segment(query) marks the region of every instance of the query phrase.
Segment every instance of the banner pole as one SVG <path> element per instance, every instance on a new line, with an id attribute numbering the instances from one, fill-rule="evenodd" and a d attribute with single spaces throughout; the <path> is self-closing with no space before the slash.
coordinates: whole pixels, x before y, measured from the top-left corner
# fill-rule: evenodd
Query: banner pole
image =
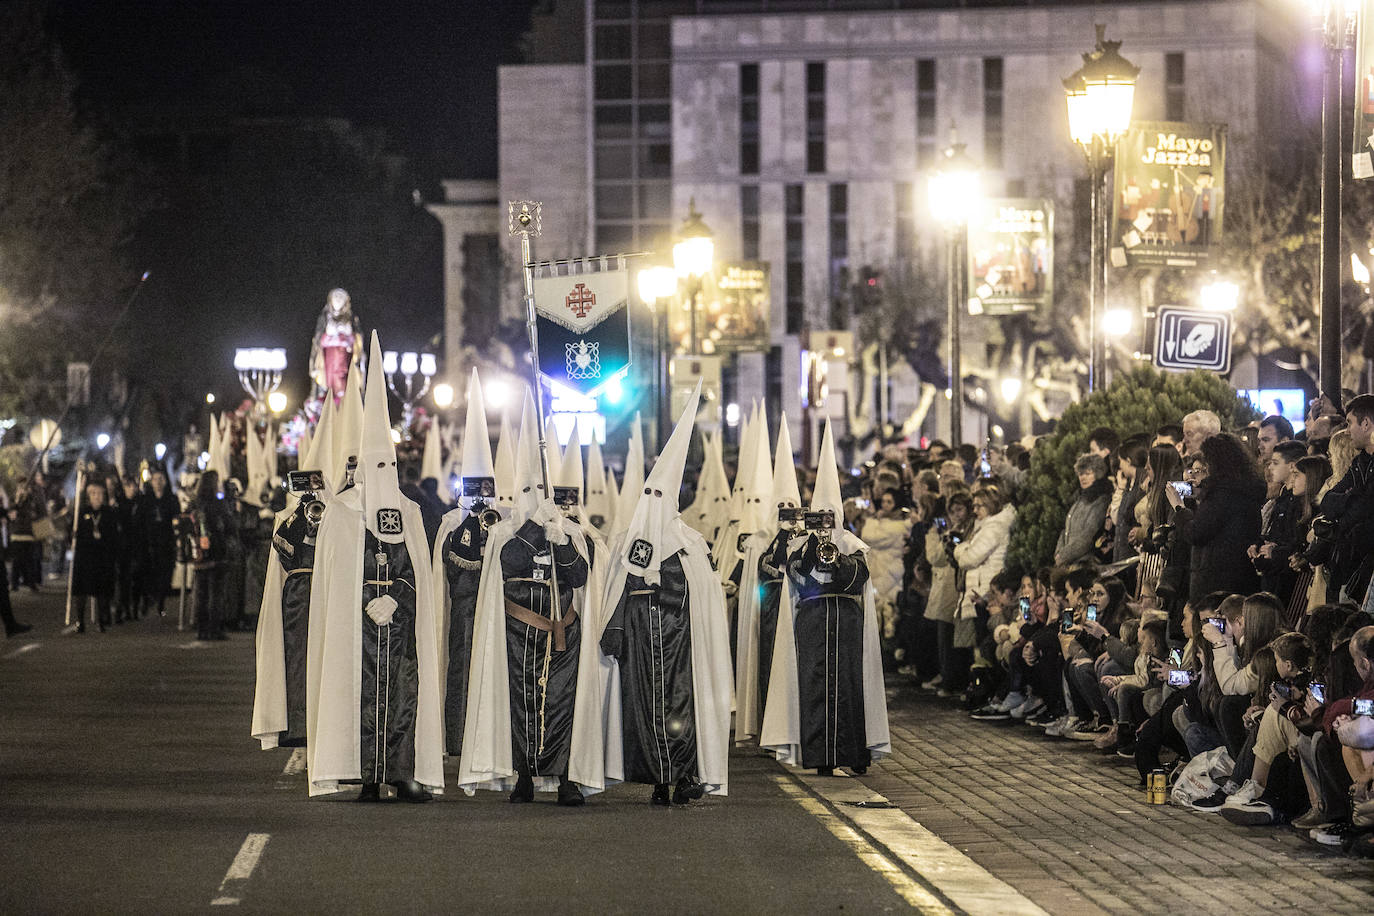
<path id="1" fill-rule="evenodd" d="M 510 201 L 509 206 L 509 233 L 520 237 L 522 271 L 528 336 L 530 344 L 541 472 L 545 490 L 545 497 L 551 499 L 554 491 L 549 462 L 545 418 L 544 399 L 540 377 L 539 349 L 534 290 L 534 268 L 531 238 L 540 234 L 542 203 L 535 201 Z M 550 581 L 552 605 L 550 619 L 555 622 L 561 619 L 560 591 L 556 573 L 557 563 L 553 561 L 553 545 L 550 543 Z"/>

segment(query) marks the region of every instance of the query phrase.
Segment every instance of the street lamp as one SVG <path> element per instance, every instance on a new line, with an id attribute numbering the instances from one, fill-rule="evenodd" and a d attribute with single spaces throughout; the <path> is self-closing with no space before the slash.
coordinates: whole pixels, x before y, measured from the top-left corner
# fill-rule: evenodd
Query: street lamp
<path id="1" fill-rule="evenodd" d="M 1064 80 L 1070 136 L 1084 151 L 1090 169 L 1092 238 L 1090 247 L 1089 358 L 1088 385 L 1090 392 L 1108 382 L 1105 337 L 1100 326 L 1104 316 L 1107 275 L 1106 254 L 1110 215 L 1106 207 L 1104 187 L 1106 173 L 1112 159 L 1116 141 L 1129 126 L 1136 78 L 1140 69 L 1119 55 L 1120 42 L 1105 40 L 1105 26 L 1098 24 L 1096 49 L 1082 55 L 1084 65 Z"/>
<path id="2" fill-rule="evenodd" d="M 947 228 L 947 330 L 949 361 L 948 369 L 950 405 L 951 445 L 957 447 L 962 441 L 962 371 L 960 325 L 965 285 L 964 272 L 968 222 L 980 196 L 980 178 L 976 164 L 965 154 L 965 145 L 959 142 L 952 128 L 950 146 L 944 150 L 936 170 L 928 181 L 928 197 L 932 215 Z"/>
<path id="3" fill-rule="evenodd" d="M 1357 22 L 1357 3 L 1352 0 L 1309 0 L 1309 4 L 1319 16 L 1324 45 L 1323 72 L 1320 270 L 1319 369 L 1319 390 L 1339 412 L 1342 408 L 1341 357 L 1340 243 L 1341 201 L 1341 99 L 1344 82 L 1343 63 L 1345 50 L 1353 40 Z"/>
<path id="4" fill-rule="evenodd" d="M 1223 312 L 1234 311 L 1239 301 L 1240 289 L 1236 283 L 1225 280 L 1213 280 L 1202 287 L 1199 292 L 1199 300 L 1203 309 L 1209 311 Z"/>
<path id="5" fill-rule="evenodd" d="M 434 386 L 433 393 L 433 397 L 436 407 L 442 410 L 446 410 L 453 404 L 455 393 L 453 387 L 446 383 L 441 383 Z"/>
<path id="6" fill-rule="evenodd" d="M 272 414 L 279 415 L 285 411 L 288 401 L 286 394 L 280 391 L 273 391 L 268 395 L 267 402 L 268 408 Z"/>
<path id="7" fill-rule="evenodd" d="M 700 355 L 697 315 L 699 310 L 703 276 L 711 271 L 714 254 L 713 233 L 702 220 L 701 214 L 696 211 L 694 197 L 689 202 L 689 212 L 678 232 L 678 238 L 673 247 L 674 268 L 677 276 L 688 281 L 689 306 L 691 313 L 690 335 L 691 355 Z"/>
<path id="8" fill-rule="evenodd" d="M 640 299 L 654 311 L 655 387 L 655 403 L 656 441 L 661 449 L 665 443 L 671 422 L 669 414 L 670 403 L 668 373 L 668 337 L 667 304 L 677 293 L 678 273 L 674 267 L 659 265 L 642 269 L 636 277 Z M 677 247 L 687 244 L 685 238 L 674 246 L 675 258 Z M 685 248 L 684 257 L 692 256 Z M 707 270 L 711 253 L 707 253 Z M 710 244 L 709 235 L 706 240 Z"/>
<path id="9" fill-rule="evenodd" d="M 242 387 L 253 399 L 255 413 L 260 416 L 265 410 L 268 397 L 279 388 L 283 372 L 287 365 L 286 351 L 281 348 L 237 348 L 234 363 Z M 214 404 L 213 398 L 207 396 L 207 403 Z"/>
<path id="10" fill-rule="evenodd" d="M 399 354 L 395 351 L 384 351 L 383 356 L 383 368 L 388 388 L 402 403 L 401 427 L 407 441 L 410 437 L 415 404 L 429 391 L 431 380 L 437 371 L 436 359 L 432 354 L 418 354 L 410 351 Z M 417 374 L 422 378 L 416 383 Z"/>

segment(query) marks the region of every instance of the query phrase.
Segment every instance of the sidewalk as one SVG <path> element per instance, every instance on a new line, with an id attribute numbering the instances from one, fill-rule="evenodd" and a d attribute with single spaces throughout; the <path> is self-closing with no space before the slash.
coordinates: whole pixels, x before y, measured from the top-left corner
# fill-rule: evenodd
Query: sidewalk
<path id="1" fill-rule="evenodd" d="M 1126 913 L 1178 911 L 1311 912 L 1366 914 L 1374 912 L 1374 863 L 1328 852 L 1287 827 L 1239 828 L 1218 817 L 1173 806 L 1149 806 L 1137 786 L 1138 774 L 1130 761 L 1099 756 L 1089 743 L 1047 739 L 1037 730 L 1018 723 L 987 723 L 970 720 L 955 701 L 938 699 L 904 682 L 888 690 L 893 752 L 861 779 L 938 836 L 1051 913 Z"/>

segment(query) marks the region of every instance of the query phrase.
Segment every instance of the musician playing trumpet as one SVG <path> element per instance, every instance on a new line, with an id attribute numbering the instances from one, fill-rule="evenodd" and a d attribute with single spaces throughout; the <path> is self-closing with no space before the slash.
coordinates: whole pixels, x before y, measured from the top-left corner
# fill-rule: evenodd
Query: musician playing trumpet
<path id="1" fill-rule="evenodd" d="M 841 526 L 841 498 L 831 430 L 827 422 L 811 510 L 806 514 L 804 535 L 790 542 L 760 742 L 786 763 L 816 769 L 821 776 L 833 775 L 835 767 L 845 767 L 860 775 L 890 748 L 876 610 L 863 542 Z"/>

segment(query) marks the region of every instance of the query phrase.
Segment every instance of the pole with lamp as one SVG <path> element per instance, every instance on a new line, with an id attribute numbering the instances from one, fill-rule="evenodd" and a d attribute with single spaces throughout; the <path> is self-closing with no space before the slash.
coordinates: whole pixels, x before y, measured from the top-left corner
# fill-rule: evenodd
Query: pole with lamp
<path id="1" fill-rule="evenodd" d="M 383 369 L 388 388 L 402 403 L 402 441 L 409 441 L 412 437 L 412 427 L 415 405 L 429 391 L 431 380 L 438 370 L 434 354 L 409 352 L 385 351 L 383 355 Z M 421 378 L 417 384 L 417 375 Z"/>
<path id="2" fill-rule="evenodd" d="M 690 349 L 693 356 L 701 355 L 701 345 L 698 326 L 698 316 L 704 276 L 711 271 L 714 254 L 713 233 L 702 220 L 702 215 L 696 211 L 694 197 L 689 202 L 689 212 L 678 232 L 673 249 L 674 266 L 677 276 L 687 282 L 687 305 L 690 311 Z"/>
<path id="3" fill-rule="evenodd" d="M 1105 178 L 1112 161 L 1116 142 L 1129 126 L 1136 80 L 1140 69 L 1119 54 L 1120 42 L 1105 40 L 1105 25 L 1098 24 L 1096 49 L 1083 55 L 1083 67 L 1064 80 L 1070 136 L 1083 150 L 1089 166 L 1091 186 L 1091 217 L 1088 388 L 1093 391 L 1109 383 L 1104 327 L 1107 274 L 1106 256 L 1111 215 L 1106 203 Z"/>
<path id="4" fill-rule="evenodd" d="M 287 362 L 285 348 L 237 348 L 235 355 L 234 366 L 243 390 L 253 399 L 255 419 L 263 419 L 269 408 L 269 397 L 279 389 Z M 213 398 L 207 395 L 207 404 L 214 404 Z"/>
<path id="5" fill-rule="evenodd" d="M 670 384 L 668 376 L 668 360 L 669 356 L 667 310 L 677 290 L 677 271 L 672 267 L 660 265 L 641 269 L 637 275 L 637 286 L 640 298 L 654 311 L 654 333 L 655 373 L 654 379 L 656 440 L 659 450 L 664 446 L 671 426 L 670 409 Z"/>
<path id="6" fill-rule="evenodd" d="M 932 215 L 945 226 L 947 239 L 947 328 L 951 447 L 957 448 L 963 437 L 962 403 L 963 399 L 960 321 L 963 308 L 965 283 L 964 276 L 968 221 L 980 195 L 980 178 L 977 167 L 965 152 L 965 145 L 958 142 L 955 132 L 951 129 L 951 143 L 943 152 L 936 171 L 929 179 L 928 194 Z"/>
<path id="7" fill-rule="evenodd" d="M 1320 209 L 1320 262 L 1319 389 L 1338 412 L 1342 409 L 1340 276 L 1341 272 L 1340 241 L 1342 168 L 1341 163 L 1341 101 L 1344 82 L 1344 56 L 1354 37 L 1357 21 L 1356 5 L 1349 0 L 1309 0 L 1321 17 L 1320 27 L 1323 39 L 1322 161 Z"/>

